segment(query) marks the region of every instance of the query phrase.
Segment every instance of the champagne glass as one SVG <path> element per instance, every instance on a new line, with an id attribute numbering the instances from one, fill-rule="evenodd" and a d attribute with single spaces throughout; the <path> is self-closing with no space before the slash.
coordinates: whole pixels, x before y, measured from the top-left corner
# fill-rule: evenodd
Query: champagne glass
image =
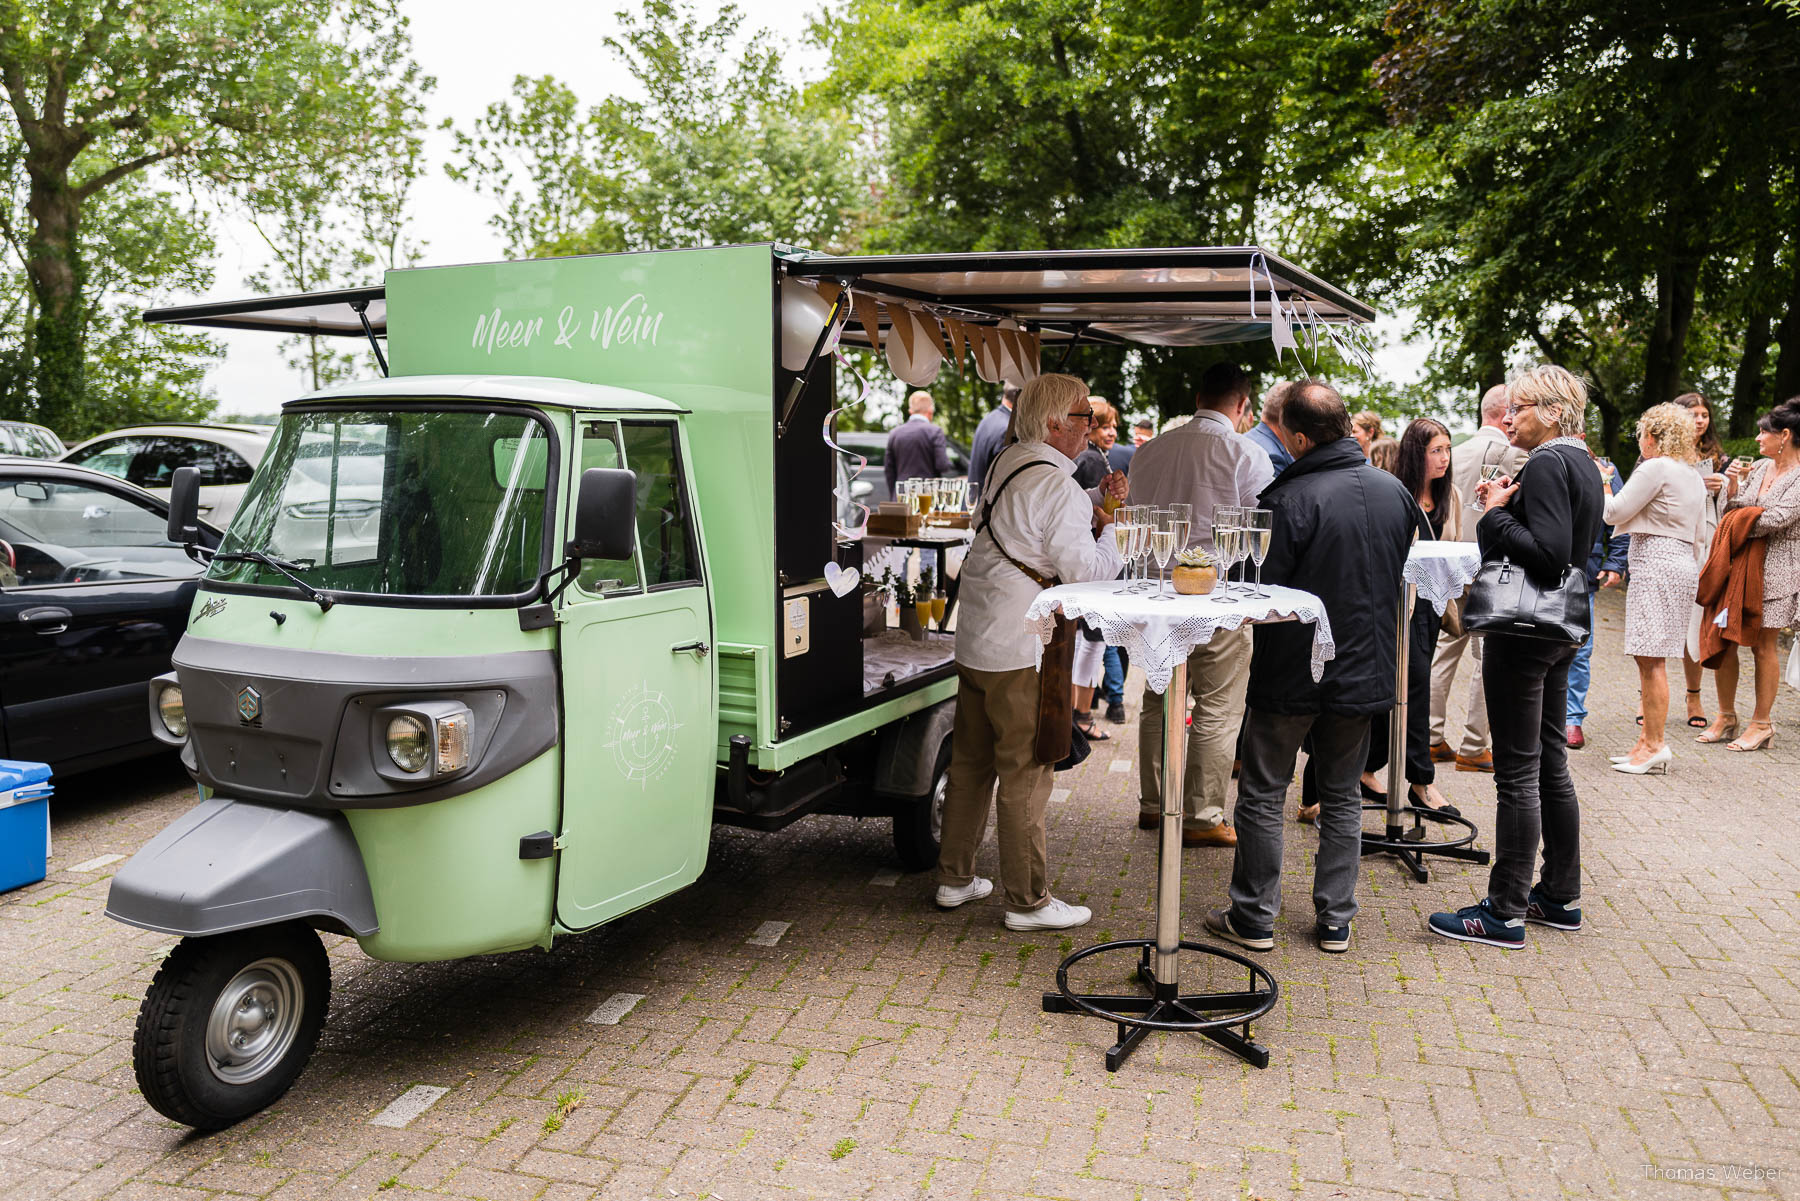
<path id="1" fill-rule="evenodd" d="M 1502 466 L 1498 464 L 1486 464 L 1480 467 L 1480 482 L 1489 483 L 1499 478 L 1502 473 Z M 1480 495 L 1479 488 L 1471 498 L 1466 507 L 1480 512 L 1485 507 Z"/>
<path id="2" fill-rule="evenodd" d="M 1238 506 L 1214 506 L 1212 517 L 1214 551 L 1221 562 L 1221 581 L 1216 597 L 1221 603 L 1232 603 L 1229 574 L 1234 560 L 1233 546 L 1242 511 Z"/>
<path id="3" fill-rule="evenodd" d="M 1755 461 L 1754 456 L 1746 455 L 1739 455 L 1731 462 L 1731 467 L 1736 473 L 1736 481 L 1738 489 L 1742 490 Z"/>
<path id="4" fill-rule="evenodd" d="M 1610 488 L 1616 473 L 1616 466 L 1607 456 L 1601 456 L 1595 459 L 1601 473 L 1603 484 Z"/>
<path id="5" fill-rule="evenodd" d="M 930 600 L 932 619 L 941 633 L 947 605 L 947 594 L 941 587 L 932 593 Z"/>
<path id="6" fill-rule="evenodd" d="M 1244 511 L 1243 528 L 1248 541 L 1249 554 L 1256 564 L 1256 585 L 1252 596 L 1268 599 L 1269 594 L 1264 591 L 1261 582 L 1261 571 L 1272 537 L 1272 511 L 1252 508 Z"/>
<path id="7" fill-rule="evenodd" d="M 1136 506 L 1133 511 L 1132 524 L 1132 548 L 1131 557 L 1137 566 L 1137 581 L 1132 591 L 1145 591 L 1151 539 L 1151 512 L 1148 506 Z"/>
<path id="8" fill-rule="evenodd" d="M 1122 508 L 1115 516 L 1112 528 L 1116 546 L 1122 559 L 1127 565 L 1122 586 L 1113 590 L 1115 595 L 1129 593 L 1133 588 L 1129 566 L 1135 533 L 1135 527 L 1130 523 L 1130 510 Z"/>
<path id="9" fill-rule="evenodd" d="M 935 498 L 928 480 L 921 479 L 913 482 L 915 486 L 913 495 L 916 511 L 926 518 L 928 522 L 933 509 Z"/>
<path id="10" fill-rule="evenodd" d="M 1192 505 L 1187 503 L 1173 503 L 1168 506 L 1172 514 L 1174 522 L 1175 550 L 1177 554 L 1187 548 L 1192 528 Z"/>
<path id="11" fill-rule="evenodd" d="M 1166 509 L 1158 509 L 1153 512 L 1152 552 L 1159 568 L 1159 582 L 1156 594 L 1158 599 L 1166 598 L 1167 580 L 1167 565 L 1173 553 L 1175 536 L 1174 528 L 1175 522 L 1173 511 Z"/>

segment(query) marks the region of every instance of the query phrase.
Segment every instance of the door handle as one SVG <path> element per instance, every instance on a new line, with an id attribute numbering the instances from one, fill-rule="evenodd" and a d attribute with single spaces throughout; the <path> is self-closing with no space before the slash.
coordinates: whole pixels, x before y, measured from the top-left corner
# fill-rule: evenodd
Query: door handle
<path id="1" fill-rule="evenodd" d="M 704 641 L 697 640 L 674 645 L 670 648 L 672 654 L 691 653 L 698 659 L 703 659 L 710 652 L 710 646 Z"/>
<path id="2" fill-rule="evenodd" d="M 22 611 L 19 620 L 29 626 L 37 633 L 47 635 L 57 634 L 66 631 L 71 614 L 69 610 L 58 607 L 38 607 Z"/>

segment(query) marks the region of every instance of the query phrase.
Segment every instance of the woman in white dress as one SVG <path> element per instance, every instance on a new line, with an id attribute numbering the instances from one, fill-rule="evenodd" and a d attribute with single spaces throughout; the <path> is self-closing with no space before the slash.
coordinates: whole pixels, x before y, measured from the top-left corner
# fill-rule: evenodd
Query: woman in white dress
<path id="1" fill-rule="evenodd" d="M 1669 693 L 1666 659 L 1683 656 L 1700 573 L 1697 549 L 1703 531 L 1706 490 L 1693 467 L 1696 423 L 1685 406 L 1667 403 L 1651 407 L 1639 419 L 1637 430 L 1642 459 L 1620 492 L 1605 499 L 1605 520 L 1617 533 L 1630 534 L 1625 650 L 1638 661 L 1643 718 L 1638 740 L 1627 754 L 1614 757 L 1614 770 L 1631 774 L 1666 773 L 1673 756 L 1665 738 Z"/>

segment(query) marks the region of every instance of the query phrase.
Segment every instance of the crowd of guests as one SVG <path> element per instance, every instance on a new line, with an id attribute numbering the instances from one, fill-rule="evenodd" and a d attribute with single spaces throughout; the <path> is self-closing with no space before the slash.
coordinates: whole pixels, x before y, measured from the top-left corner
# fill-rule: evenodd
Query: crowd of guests
<path id="1" fill-rule="evenodd" d="M 1010 929 L 1066 928 L 1089 920 L 1089 911 L 1050 896 L 1043 820 L 1054 768 L 1033 753 L 1046 705 L 1023 612 L 1040 590 L 1055 583 L 1117 578 L 1121 565 L 1110 531 L 1112 503 L 1259 506 L 1276 514 L 1263 580 L 1315 593 L 1323 601 L 1338 649 L 1318 681 L 1311 679 L 1311 628 L 1295 622 L 1218 632 L 1189 656 L 1191 714 L 1182 802 L 1184 845 L 1234 848 L 1228 903 L 1205 917 L 1214 935 L 1256 951 L 1274 947 L 1287 797 L 1301 752 L 1307 755 L 1297 819 L 1318 826 L 1313 898 L 1318 946 L 1339 953 L 1350 946 L 1365 800 L 1382 801 L 1396 666 L 1393 626 L 1408 549 L 1421 538 L 1475 542 L 1484 563 L 1504 558 L 1544 588 L 1582 580 L 1590 609 L 1597 591 L 1626 584 L 1625 652 L 1636 661 L 1641 707 L 1635 744 L 1612 757 L 1617 772 L 1668 771 L 1669 659 L 1681 659 L 1694 738 L 1745 753 L 1770 745 L 1779 631 L 1794 624 L 1800 597 L 1800 397 L 1760 418 L 1757 459 L 1729 460 L 1712 429 L 1712 408 L 1696 393 L 1645 411 L 1636 428 L 1640 461 L 1626 476 L 1587 446 L 1585 386 L 1560 366 L 1537 366 L 1482 396 L 1479 429 L 1458 446 L 1442 422 L 1419 418 L 1389 439 L 1377 413 L 1352 413 L 1328 383 L 1310 379 L 1276 384 L 1253 409 L 1249 376 L 1222 363 L 1202 377 L 1193 415 L 1120 435 L 1121 414 L 1072 375 L 1045 375 L 1006 393 L 976 435 L 970 482 L 979 485 L 975 540 L 964 566 L 956 654 L 960 685 L 936 901 L 949 908 L 989 895 L 994 885 L 974 873 L 976 851 L 994 812 Z M 1477 905 L 1430 916 L 1428 930 L 1453 939 L 1519 948 L 1526 923 L 1580 929 L 1580 811 L 1566 755 L 1583 747 L 1592 646 L 1496 632 L 1471 636 L 1454 604 L 1442 616 L 1422 600 L 1411 614 L 1405 783 L 1420 815 L 1458 812 L 1434 779 L 1438 763 L 1493 776 L 1497 805 L 1488 893 Z M 1115 723 L 1125 720 L 1122 657 L 1096 639 L 1076 637 L 1073 709 L 1092 737 L 1107 737 L 1086 717 L 1092 697 Z M 1160 825 L 1164 697 L 1146 688 L 1139 714 L 1139 827 Z M 1736 706 L 1739 648 L 1748 647 L 1755 667 L 1755 708 L 1740 728 Z M 1449 698 L 1465 665 L 1469 689 L 1461 728 L 1451 729 Z M 1700 701 L 1705 670 L 1714 671 L 1719 712 L 1709 717 Z M 1212 550 L 1209 522 L 1195 521 L 1190 545 Z M 1235 774 L 1235 822 L 1225 819 Z"/>

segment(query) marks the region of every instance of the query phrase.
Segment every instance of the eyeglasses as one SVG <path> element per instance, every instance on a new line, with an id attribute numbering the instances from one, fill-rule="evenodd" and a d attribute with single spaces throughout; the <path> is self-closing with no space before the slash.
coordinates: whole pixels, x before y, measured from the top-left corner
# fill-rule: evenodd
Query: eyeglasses
<path id="1" fill-rule="evenodd" d="M 1509 417 L 1515 417 L 1523 410 L 1529 408 L 1536 407 L 1538 402 L 1526 402 L 1519 404 L 1512 404 L 1508 406 L 1506 412 Z"/>
<path id="2" fill-rule="evenodd" d="M 1095 418 L 1095 411 L 1091 409 L 1086 411 L 1071 411 L 1066 415 L 1072 419 L 1078 419 L 1087 422 L 1092 423 Z"/>

